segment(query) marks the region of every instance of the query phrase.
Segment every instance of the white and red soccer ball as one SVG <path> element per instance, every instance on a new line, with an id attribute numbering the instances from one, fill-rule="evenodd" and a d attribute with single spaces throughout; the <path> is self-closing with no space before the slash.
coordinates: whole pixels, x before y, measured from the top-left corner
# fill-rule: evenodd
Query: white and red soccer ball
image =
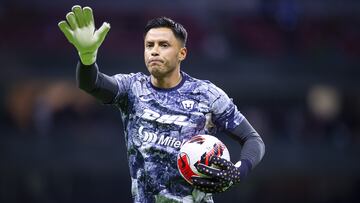
<path id="1" fill-rule="evenodd" d="M 177 163 L 178 169 L 183 178 L 192 185 L 191 177 L 194 175 L 197 176 L 206 176 L 197 171 L 196 166 L 195 168 L 196 163 L 201 163 L 209 166 L 208 162 L 210 157 L 214 155 L 225 159 L 230 161 L 230 155 L 228 150 L 226 146 L 217 138 L 213 136 L 209 135 L 198 135 L 191 138 L 190 140 L 186 141 L 180 149 L 177 159 Z"/>

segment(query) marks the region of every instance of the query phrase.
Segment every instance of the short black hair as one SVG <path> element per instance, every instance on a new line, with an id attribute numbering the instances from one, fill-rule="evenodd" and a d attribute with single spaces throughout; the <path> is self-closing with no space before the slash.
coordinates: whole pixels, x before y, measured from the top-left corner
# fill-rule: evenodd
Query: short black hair
<path id="1" fill-rule="evenodd" d="M 171 29 L 176 38 L 180 40 L 183 44 L 183 46 L 185 46 L 187 41 L 187 35 L 188 35 L 186 30 L 182 25 L 167 17 L 157 17 L 159 18 L 150 19 L 145 27 L 144 35 L 144 39 L 146 35 L 150 29 L 157 28 L 163 28 L 163 27 Z"/>

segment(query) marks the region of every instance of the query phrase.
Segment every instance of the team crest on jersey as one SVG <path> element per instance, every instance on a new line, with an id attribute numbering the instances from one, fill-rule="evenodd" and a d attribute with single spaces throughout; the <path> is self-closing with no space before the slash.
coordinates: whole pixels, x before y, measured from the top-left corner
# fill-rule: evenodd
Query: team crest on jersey
<path id="1" fill-rule="evenodd" d="M 188 110 L 192 110 L 195 102 L 192 100 L 185 100 L 181 102 L 184 109 Z"/>

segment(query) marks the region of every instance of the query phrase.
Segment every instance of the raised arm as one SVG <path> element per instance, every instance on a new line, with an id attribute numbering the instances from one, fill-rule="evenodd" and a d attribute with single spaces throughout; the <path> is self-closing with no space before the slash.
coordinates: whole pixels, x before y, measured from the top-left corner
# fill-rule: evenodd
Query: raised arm
<path id="1" fill-rule="evenodd" d="M 72 11 L 66 14 L 66 21 L 64 20 L 58 23 L 59 28 L 64 34 L 67 39 L 77 50 L 81 61 L 77 67 L 77 83 L 80 88 L 92 95 L 104 103 L 111 103 L 114 99 L 118 92 L 118 87 L 115 79 L 99 72 L 96 62 L 97 53 L 98 49 L 104 40 L 110 28 L 109 24 L 105 22 L 103 24 L 98 30 L 95 30 L 94 18 L 92 9 L 88 7 L 81 8 L 80 6 L 76 5 L 72 7 Z"/>
<path id="2" fill-rule="evenodd" d="M 77 82 L 78 87 L 83 90 L 90 94 L 105 104 L 109 104 L 113 103 L 119 91 L 119 87 L 118 87 L 116 79 L 100 72 L 99 73 L 98 67 L 96 63 L 87 66 L 79 62 L 77 66 L 76 76 Z"/>
<path id="3" fill-rule="evenodd" d="M 95 63 L 98 49 L 104 40 L 110 28 L 110 24 L 105 22 L 103 24 L 98 30 L 95 30 L 95 27 L 92 8 L 88 7 L 84 7 L 83 10 L 80 6 L 76 5 L 72 7 L 72 12 L 67 13 L 66 18 L 67 21 L 64 20 L 58 23 L 58 26 L 70 43 L 74 45 L 77 50 L 81 60 L 82 64 L 86 65 L 90 65 Z"/>

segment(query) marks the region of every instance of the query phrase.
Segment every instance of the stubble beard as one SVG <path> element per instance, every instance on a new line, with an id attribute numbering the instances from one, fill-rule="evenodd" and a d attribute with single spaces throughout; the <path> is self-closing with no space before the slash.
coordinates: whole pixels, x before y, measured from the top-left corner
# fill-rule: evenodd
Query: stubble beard
<path id="1" fill-rule="evenodd" d="M 171 73 L 171 72 L 175 71 L 176 68 L 170 68 L 159 66 L 151 66 L 153 67 L 148 67 L 148 70 L 152 76 L 158 79 L 161 79 L 165 77 Z"/>

